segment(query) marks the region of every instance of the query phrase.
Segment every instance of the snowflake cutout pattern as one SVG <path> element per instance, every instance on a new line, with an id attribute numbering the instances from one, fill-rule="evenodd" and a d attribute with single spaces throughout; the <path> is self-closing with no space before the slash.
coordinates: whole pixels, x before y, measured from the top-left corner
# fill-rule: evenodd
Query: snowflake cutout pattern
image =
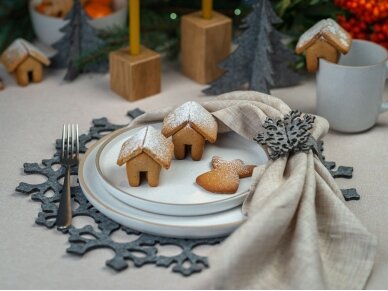
<path id="1" fill-rule="evenodd" d="M 207 257 L 196 255 L 195 248 L 200 245 L 214 245 L 222 242 L 225 238 L 195 239 L 181 239 L 160 237 L 142 233 L 121 225 L 110 219 L 98 211 L 85 197 L 80 186 L 71 187 L 72 198 L 72 205 L 76 202 L 79 206 L 73 210 L 73 217 L 82 216 L 91 217 L 97 225 L 97 228 L 90 225 L 79 228 L 72 226 L 62 233 L 68 234 L 70 246 L 67 250 L 68 253 L 81 256 L 90 251 L 101 248 L 107 248 L 114 251 L 114 257 L 105 264 L 117 271 L 122 271 L 128 267 L 128 261 L 132 262 L 135 267 L 140 267 L 146 264 L 153 264 L 157 266 L 172 267 L 172 271 L 179 273 L 184 276 L 189 276 L 194 273 L 200 272 L 209 266 Z M 40 184 L 35 184 L 20 183 L 16 191 L 31 195 L 31 199 L 41 203 L 41 209 L 36 220 L 37 224 L 50 229 L 54 227 L 58 209 L 58 204 L 62 190 L 62 186 L 59 181 L 66 174 L 63 166 L 55 170 L 55 165 L 59 165 L 59 157 L 61 141 L 56 140 L 56 151 L 53 158 L 43 160 L 41 166 L 37 163 L 24 163 L 24 170 L 25 174 L 44 175 L 48 180 Z M 87 143 L 93 140 L 97 140 L 103 137 L 103 133 L 110 132 L 125 126 L 112 124 L 105 118 L 93 119 L 93 125 L 87 134 L 80 135 L 80 152 L 85 153 L 87 149 Z M 180 253 L 172 256 L 163 256 L 158 253 L 158 248 L 165 245 L 174 245 L 180 247 Z M 111 235 L 120 230 L 127 234 L 130 241 L 121 243 L 112 239 Z M 78 171 L 77 167 L 73 167 L 70 175 L 77 175 Z M 54 192 L 52 196 L 46 195 L 50 191 Z M 138 256 L 139 252 L 144 256 Z"/>
<path id="2" fill-rule="evenodd" d="M 268 147 L 269 151 L 269 155 L 271 159 L 275 160 L 289 153 L 304 152 L 313 151 L 329 172 L 333 178 L 343 178 L 350 179 L 353 175 L 353 167 L 343 166 L 339 166 L 336 170 L 336 163 L 332 161 L 326 161 L 323 152 L 323 141 L 316 141 L 311 135 L 309 131 L 312 129 L 315 118 L 316 117 L 305 113 L 302 119 L 302 112 L 295 110 L 293 110 L 282 119 L 275 120 L 268 117 L 263 124 L 264 132 L 259 133 L 254 140 L 260 144 Z M 349 189 L 341 189 L 343 196 L 346 201 L 359 200 L 360 196 L 355 188 Z"/>
<path id="3" fill-rule="evenodd" d="M 300 151 L 307 152 L 314 147 L 315 142 L 311 136 L 309 131 L 313 126 L 315 116 L 304 114 L 303 118 L 301 111 L 291 111 L 289 114 L 285 115 L 283 119 L 277 119 L 277 120 L 268 117 L 263 124 L 264 132 L 258 134 L 254 140 L 259 144 L 267 146 L 269 150 L 269 155 L 271 159 L 275 160 L 289 153 L 302 152 Z"/>

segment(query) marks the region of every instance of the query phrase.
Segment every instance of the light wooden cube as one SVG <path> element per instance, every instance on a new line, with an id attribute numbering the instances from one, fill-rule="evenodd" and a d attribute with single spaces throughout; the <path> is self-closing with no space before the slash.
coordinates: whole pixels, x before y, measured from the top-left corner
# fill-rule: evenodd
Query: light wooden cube
<path id="1" fill-rule="evenodd" d="M 181 63 L 182 71 L 185 75 L 201 84 L 206 84 L 213 81 L 219 77 L 223 72 L 218 66 L 220 62 L 226 58 L 230 53 L 231 49 L 232 27 L 232 19 L 214 11 L 211 19 L 203 19 L 201 12 L 196 12 L 182 17 L 181 24 Z"/>
<path id="2" fill-rule="evenodd" d="M 159 54 L 147 48 L 142 46 L 140 54 L 136 56 L 130 55 L 128 48 L 118 50 L 109 54 L 109 65 L 111 89 L 119 95 L 130 101 L 134 101 L 140 99 L 159 93 L 161 89 L 161 59 Z"/>

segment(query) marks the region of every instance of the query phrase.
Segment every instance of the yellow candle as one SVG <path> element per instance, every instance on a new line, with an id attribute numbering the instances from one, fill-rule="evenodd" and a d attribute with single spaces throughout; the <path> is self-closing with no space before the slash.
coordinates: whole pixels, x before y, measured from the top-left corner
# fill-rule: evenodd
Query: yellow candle
<path id="1" fill-rule="evenodd" d="M 212 11 L 213 1 L 211 0 L 202 0 L 202 17 L 206 19 L 211 19 L 212 17 Z"/>
<path id="2" fill-rule="evenodd" d="M 136 55 L 140 54 L 140 17 L 139 4 L 139 0 L 129 0 L 129 16 L 130 48 L 130 54 L 132 55 Z"/>

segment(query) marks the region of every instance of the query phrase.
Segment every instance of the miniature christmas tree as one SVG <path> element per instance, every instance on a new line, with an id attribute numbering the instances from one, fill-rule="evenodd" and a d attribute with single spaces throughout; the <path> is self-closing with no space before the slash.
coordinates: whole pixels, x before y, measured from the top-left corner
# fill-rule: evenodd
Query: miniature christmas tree
<path id="1" fill-rule="evenodd" d="M 289 49 L 282 41 L 285 37 L 283 34 L 275 30 L 270 35 L 272 46 L 277 49 L 274 49 L 271 55 L 271 61 L 274 69 L 273 80 L 274 84 L 271 88 L 276 88 L 292 86 L 298 84 L 300 81 L 300 75 L 294 72 L 290 67 L 297 61 L 297 57 L 293 50 Z"/>
<path id="2" fill-rule="evenodd" d="M 88 24 L 88 18 L 83 9 L 80 0 L 74 0 L 72 9 L 65 18 L 68 22 L 60 31 L 64 33 L 64 36 L 52 46 L 58 51 L 53 60 L 54 66 L 68 68 L 64 79 L 70 81 L 74 80 L 80 73 L 89 72 L 95 72 L 106 71 L 107 65 L 101 62 L 93 63 L 80 69 L 76 62 L 79 57 L 85 53 L 104 43 L 97 35 L 97 32 Z"/>
<path id="3" fill-rule="evenodd" d="M 267 0 L 258 0 L 253 6 L 253 11 L 243 21 L 242 28 L 246 29 L 242 35 L 236 39 L 238 47 L 229 57 L 220 64 L 220 67 L 225 70 L 224 74 L 203 91 L 205 94 L 214 95 L 223 93 L 239 89 L 245 84 L 249 84 L 249 89 L 266 93 L 269 93 L 270 88 L 294 85 L 299 81 L 298 75 L 289 68 L 290 64 L 295 61 L 295 57 L 290 49 L 288 49 L 282 41 L 282 37 L 281 33 L 274 29 L 273 25 L 281 23 L 281 19 L 277 17 L 269 1 Z"/>

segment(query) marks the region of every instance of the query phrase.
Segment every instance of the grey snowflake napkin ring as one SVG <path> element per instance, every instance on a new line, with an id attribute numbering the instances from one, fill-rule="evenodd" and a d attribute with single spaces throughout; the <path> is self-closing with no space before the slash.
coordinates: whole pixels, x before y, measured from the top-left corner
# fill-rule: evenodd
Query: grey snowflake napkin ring
<path id="1" fill-rule="evenodd" d="M 263 125 L 264 131 L 258 134 L 254 140 L 258 143 L 267 147 L 269 152 L 269 156 L 273 161 L 289 153 L 308 152 L 311 148 L 315 154 L 316 153 L 321 161 L 323 161 L 319 145 L 315 139 L 311 136 L 310 129 L 312 129 L 315 118 L 316 117 L 308 114 L 303 115 L 299 110 L 294 110 L 285 115 L 283 119 L 275 119 L 267 117 Z"/>
<path id="2" fill-rule="evenodd" d="M 258 134 L 254 140 L 261 145 L 266 146 L 269 153 L 269 158 L 275 160 L 290 153 L 305 152 L 312 150 L 334 178 L 345 178 L 350 179 L 353 175 L 353 167 L 345 166 L 340 166 L 336 169 L 336 165 L 334 162 L 326 161 L 323 155 L 323 141 L 318 141 L 311 135 L 310 131 L 313 127 L 315 116 L 304 114 L 297 110 L 293 110 L 282 119 L 275 119 L 267 117 L 263 125 L 264 131 Z M 340 189 L 346 201 L 355 200 L 359 200 L 360 196 L 355 188 L 348 189 Z M 243 203 L 243 209 L 247 207 L 244 205 L 248 202 Z M 251 198 L 251 195 L 246 198 L 247 201 Z"/>

